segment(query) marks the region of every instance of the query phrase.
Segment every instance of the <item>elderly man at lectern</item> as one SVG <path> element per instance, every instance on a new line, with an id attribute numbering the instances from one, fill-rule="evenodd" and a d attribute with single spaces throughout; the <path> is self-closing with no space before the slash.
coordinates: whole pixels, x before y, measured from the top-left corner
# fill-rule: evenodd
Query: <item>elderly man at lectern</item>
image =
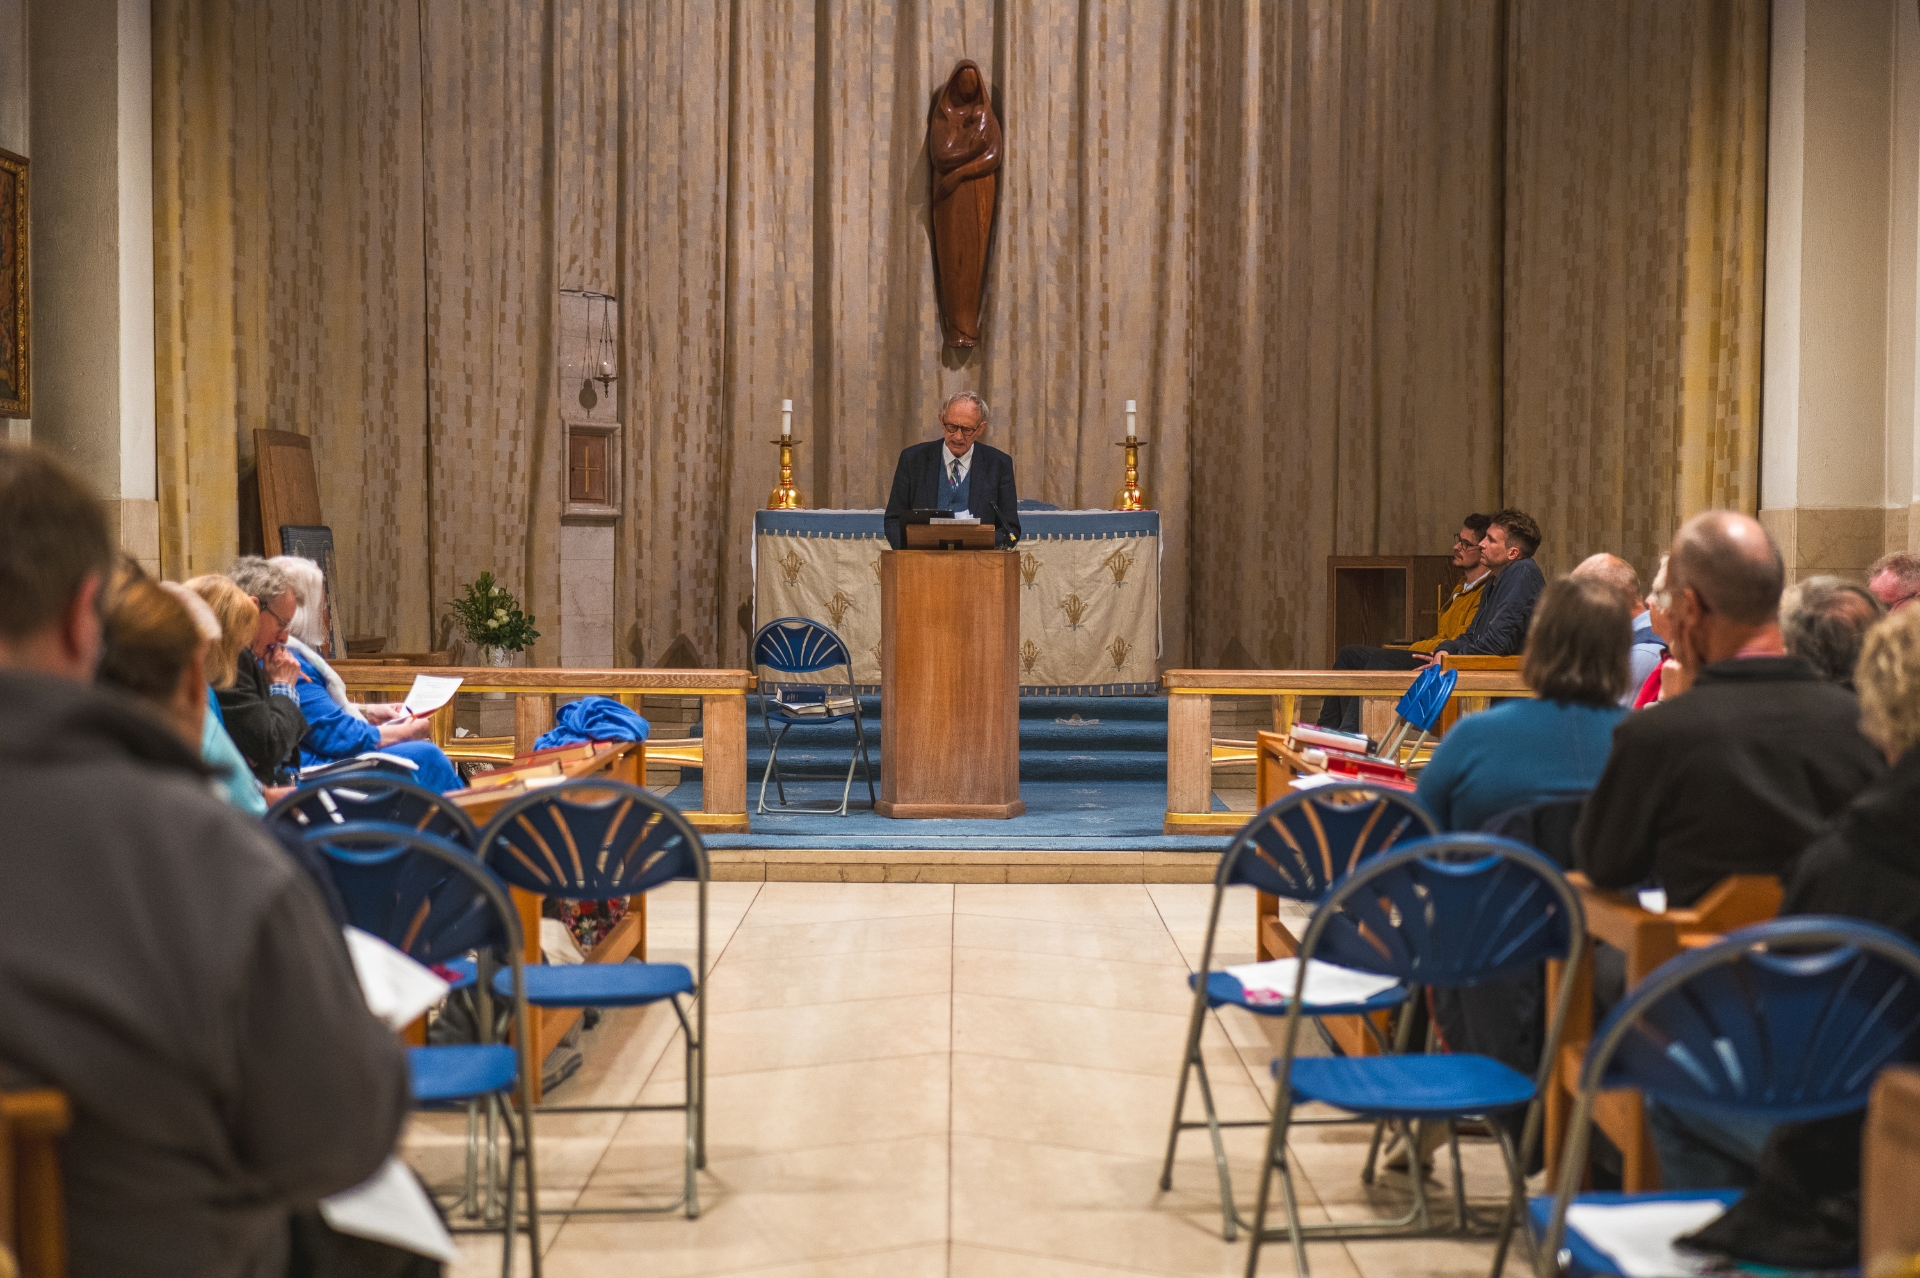
<path id="1" fill-rule="evenodd" d="M 1005 549 L 1019 539 L 1020 529 L 1012 461 L 1007 454 L 978 442 L 988 425 L 989 410 L 985 401 L 972 391 L 960 391 L 945 401 L 939 416 L 944 439 L 908 446 L 900 455 L 884 519 L 885 534 L 890 545 L 897 550 L 905 546 L 904 519 L 915 510 L 947 510 L 955 516 L 971 515 L 996 527 L 996 547 Z"/>

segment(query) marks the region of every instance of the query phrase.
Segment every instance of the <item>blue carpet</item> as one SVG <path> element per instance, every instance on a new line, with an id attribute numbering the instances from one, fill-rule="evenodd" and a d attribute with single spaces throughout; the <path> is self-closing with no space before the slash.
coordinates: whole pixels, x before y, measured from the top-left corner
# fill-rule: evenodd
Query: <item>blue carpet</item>
<path id="1" fill-rule="evenodd" d="M 829 814 L 753 814 L 750 834 L 709 836 L 713 848 L 786 847 L 816 849 L 1179 850 L 1215 851 L 1226 841 L 1216 836 L 1163 834 L 1166 801 L 1166 699 L 1157 697 L 1030 697 L 1020 700 L 1020 773 L 1025 815 L 1007 820 L 891 820 L 857 807 L 845 818 Z M 780 750 L 780 764 L 790 802 L 839 801 L 855 734 L 850 722 L 794 727 Z M 749 698 L 748 809 L 754 812 L 768 753 L 755 699 Z M 860 699 L 877 791 L 884 762 L 878 696 Z M 697 772 L 668 795 L 682 809 L 698 809 L 701 799 Z M 856 771 L 853 794 L 856 804 L 867 800 L 863 777 Z"/>
<path id="2" fill-rule="evenodd" d="M 1166 800 L 1165 783 L 1122 782 L 1088 783 L 1023 781 L 1020 794 L 1028 809 L 1024 815 L 1006 820 L 960 819 L 895 820 L 855 807 L 843 818 L 833 814 L 757 814 L 758 781 L 748 788 L 751 833 L 705 835 L 708 848 L 889 849 L 1084 850 L 1145 850 L 1220 851 L 1227 840 L 1217 836 L 1162 834 Z M 789 801 L 831 801 L 838 805 L 842 781 L 801 781 L 787 784 Z M 667 794 L 669 801 L 685 810 L 698 810 L 702 791 L 696 774 Z M 855 803 L 865 802 L 865 788 L 856 776 Z M 1226 810 L 1216 799 L 1215 810 Z"/>

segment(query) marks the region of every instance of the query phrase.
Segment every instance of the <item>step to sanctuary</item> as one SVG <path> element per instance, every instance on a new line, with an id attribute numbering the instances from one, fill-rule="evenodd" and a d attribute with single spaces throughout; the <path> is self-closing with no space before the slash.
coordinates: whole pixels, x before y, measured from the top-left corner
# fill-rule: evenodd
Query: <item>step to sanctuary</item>
<path id="1" fill-rule="evenodd" d="M 715 849 L 710 852 L 712 877 L 715 881 L 986 883 L 1211 883 L 1218 864 L 1218 852 L 1170 851 L 939 849 L 820 849 L 764 847 Z"/>

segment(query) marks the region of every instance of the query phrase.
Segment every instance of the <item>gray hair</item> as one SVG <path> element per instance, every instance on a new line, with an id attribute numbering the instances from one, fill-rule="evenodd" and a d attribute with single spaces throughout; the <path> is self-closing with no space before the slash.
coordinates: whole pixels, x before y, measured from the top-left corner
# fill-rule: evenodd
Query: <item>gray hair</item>
<path id="1" fill-rule="evenodd" d="M 243 556 L 236 561 L 227 575 L 242 591 L 264 607 L 290 590 L 297 590 L 285 570 L 272 561 L 256 556 Z"/>
<path id="2" fill-rule="evenodd" d="M 1826 680 L 1852 689 L 1865 633 L 1884 615 L 1884 607 L 1865 587 L 1833 576 L 1814 576 L 1786 590 L 1782 603 L 1781 622 L 1786 651 L 1807 661 Z"/>
<path id="3" fill-rule="evenodd" d="M 1583 560 L 1569 575 L 1574 578 L 1598 581 L 1612 589 L 1618 594 L 1630 617 L 1638 614 L 1644 607 L 1638 574 L 1631 564 L 1609 553 L 1599 552 Z"/>
<path id="4" fill-rule="evenodd" d="M 311 560 L 300 556 L 280 555 L 267 562 L 285 572 L 295 593 L 298 606 L 289 627 L 290 634 L 312 647 L 323 652 L 330 642 L 322 621 L 325 598 L 325 576 L 319 565 Z"/>
<path id="5" fill-rule="evenodd" d="M 989 406 L 981 396 L 972 390 L 961 390 L 949 396 L 944 402 L 941 409 L 942 416 L 957 402 L 969 402 L 975 407 L 979 415 L 979 427 L 984 430 L 988 422 L 990 414 Z"/>
<path id="6" fill-rule="evenodd" d="M 1869 582 L 1884 573 L 1893 575 L 1903 588 L 1909 590 L 1920 589 L 1920 555 L 1904 552 L 1896 552 L 1885 555 L 1875 562 L 1868 571 L 1867 578 Z"/>

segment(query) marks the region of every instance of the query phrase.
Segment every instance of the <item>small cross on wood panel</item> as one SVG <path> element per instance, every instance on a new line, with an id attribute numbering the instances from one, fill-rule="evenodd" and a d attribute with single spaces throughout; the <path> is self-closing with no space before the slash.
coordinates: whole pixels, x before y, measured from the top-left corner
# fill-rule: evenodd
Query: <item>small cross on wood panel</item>
<path id="1" fill-rule="evenodd" d="M 609 505 L 608 437 L 602 433 L 590 433 L 574 430 L 568 434 L 568 502 L 596 505 Z"/>

